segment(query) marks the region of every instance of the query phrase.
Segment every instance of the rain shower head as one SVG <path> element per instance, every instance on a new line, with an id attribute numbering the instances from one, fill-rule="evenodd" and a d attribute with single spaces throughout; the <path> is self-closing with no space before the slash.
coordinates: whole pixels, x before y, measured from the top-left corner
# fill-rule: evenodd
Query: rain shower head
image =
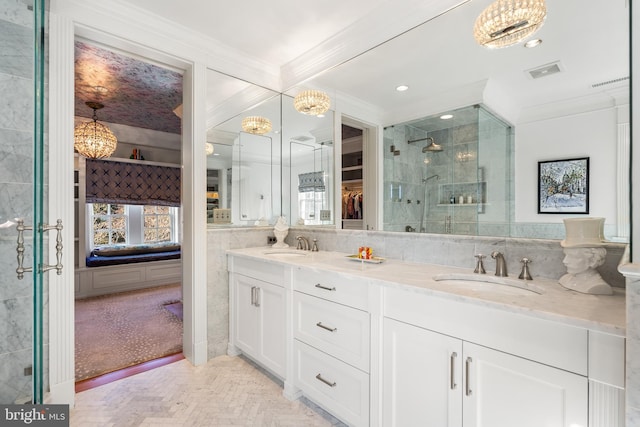
<path id="1" fill-rule="evenodd" d="M 427 146 L 423 147 L 422 151 L 423 153 L 430 152 L 438 152 L 443 151 L 443 149 L 441 145 L 435 143 L 434 139 L 431 137 L 429 137 L 425 139 L 429 139 L 431 141 Z"/>
<path id="2" fill-rule="evenodd" d="M 423 147 L 422 151 L 423 153 L 430 152 L 436 152 L 443 151 L 443 149 L 441 145 L 435 143 L 435 141 L 433 137 L 424 137 L 426 138 L 422 138 L 414 140 L 408 140 L 407 143 L 410 144 L 421 141 L 429 140 L 430 142 L 427 146 Z"/>

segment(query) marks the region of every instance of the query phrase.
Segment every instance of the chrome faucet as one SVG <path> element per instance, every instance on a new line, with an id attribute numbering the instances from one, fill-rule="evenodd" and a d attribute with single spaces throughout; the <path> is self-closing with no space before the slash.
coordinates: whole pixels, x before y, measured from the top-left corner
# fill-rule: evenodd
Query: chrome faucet
<path id="1" fill-rule="evenodd" d="M 310 246 L 309 241 L 306 237 L 302 236 L 296 236 L 297 244 L 297 249 L 302 250 L 310 250 Z"/>
<path id="2" fill-rule="evenodd" d="M 483 260 L 486 256 L 482 254 L 477 254 L 476 256 L 475 254 L 476 262 L 476 266 L 474 270 L 474 273 L 479 274 L 486 274 L 486 271 L 484 267 Z"/>
<path id="3" fill-rule="evenodd" d="M 496 260 L 496 271 L 495 275 L 498 276 L 502 277 L 506 277 L 508 276 L 506 262 L 502 253 L 498 251 L 494 251 L 491 253 L 491 257 Z"/>
<path id="4" fill-rule="evenodd" d="M 533 261 L 525 257 L 521 259 L 521 263 L 523 264 L 522 270 L 519 276 L 519 279 L 528 280 L 533 280 L 529 270 L 529 264 Z"/>

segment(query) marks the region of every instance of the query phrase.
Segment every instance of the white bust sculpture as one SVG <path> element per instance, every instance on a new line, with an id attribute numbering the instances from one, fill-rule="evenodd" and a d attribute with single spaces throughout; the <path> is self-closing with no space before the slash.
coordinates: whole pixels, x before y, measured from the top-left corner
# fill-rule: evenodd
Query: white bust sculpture
<path id="1" fill-rule="evenodd" d="M 581 218 L 564 219 L 566 237 L 561 243 L 565 255 L 563 262 L 568 272 L 559 279 L 559 283 L 565 288 L 579 292 L 588 294 L 609 295 L 613 294 L 611 286 L 604 280 L 596 269 L 604 263 L 606 253 L 603 229 L 604 225 L 604 218 L 585 217 Z"/>
<path id="2" fill-rule="evenodd" d="M 610 295 L 613 293 L 610 285 L 606 283 L 596 269 L 598 267 L 603 264 L 606 254 L 606 249 L 599 247 L 564 247 L 565 256 L 563 262 L 567 269 L 567 273 L 559 279 L 559 283 L 566 288 L 580 292 L 589 294 Z"/>
<path id="3" fill-rule="evenodd" d="M 277 219 L 274 229 L 274 234 L 276 238 L 277 242 L 272 246 L 275 248 L 286 248 L 290 246 L 284 242 L 284 241 L 288 233 L 289 228 L 285 217 L 281 216 Z"/>

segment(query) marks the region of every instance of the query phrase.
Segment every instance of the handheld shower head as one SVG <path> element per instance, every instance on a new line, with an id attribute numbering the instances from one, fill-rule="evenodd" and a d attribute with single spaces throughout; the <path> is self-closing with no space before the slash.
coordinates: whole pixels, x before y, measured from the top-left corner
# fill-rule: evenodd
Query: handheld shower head
<path id="1" fill-rule="evenodd" d="M 439 175 L 436 174 L 422 179 L 422 183 L 427 183 L 429 180 L 434 179 L 439 180 Z"/>

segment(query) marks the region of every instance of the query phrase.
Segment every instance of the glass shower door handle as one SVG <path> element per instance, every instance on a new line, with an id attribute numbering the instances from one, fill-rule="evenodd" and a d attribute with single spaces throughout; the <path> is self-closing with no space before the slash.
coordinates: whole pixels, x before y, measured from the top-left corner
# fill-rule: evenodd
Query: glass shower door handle
<path id="1" fill-rule="evenodd" d="M 62 242 L 62 233 L 63 227 L 61 219 L 58 219 L 56 225 L 42 224 L 39 228 L 39 232 L 47 232 L 51 230 L 57 230 L 56 241 L 56 264 L 52 265 L 46 264 L 41 264 L 39 267 L 40 272 L 46 272 L 55 269 L 57 274 L 61 276 L 63 267 L 62 262 L 62 251 L 63 247 Z M 33 272 L 33 267 L 24 267 L 24 254 L 25 250 L 24 241 L 24 231 L 29 230 L 33 230 L 33 227 L 24 225 L 24 220 L 18 219 L 16 228 L 18 232 L 17 245 L 16 249 L 17 253 L 18 266 L 16 270 L 18 280 L 19 279 L 23 279 L 25 272 Z"/>

